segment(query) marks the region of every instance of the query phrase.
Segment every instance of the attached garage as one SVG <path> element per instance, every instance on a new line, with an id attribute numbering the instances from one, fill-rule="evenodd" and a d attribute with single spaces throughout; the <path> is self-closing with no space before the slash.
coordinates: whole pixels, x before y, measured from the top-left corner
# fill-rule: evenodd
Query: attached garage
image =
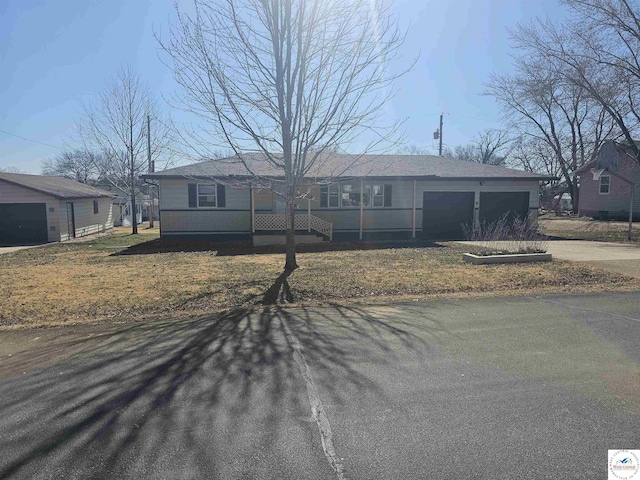
<path id="1" fill-rule="evenodd" d="M 479 216 L 481 224 L 490 224 L 499 221 L 504 215 L 509 222 L 516 218 L 522 220 L 526 219 L 529 213 L 530 205 L 530 192 L 480 192 L 480 201 Z"/>
<path id="2" fill-rule="evenodd" d="M 473 224 L 475 192 L 423 192 L 423 227 L 425 224 L 428 228 L 423 229 L 423 237 L 427 239 L 447 240 L 450 239 L 459 239 L 463 238 L 463 224 Z"/>
<path id="3" fill-rule="evenodd" d="M 74 237 L 100 232 L 113 227 L 112 204 L 113 194 L 66 178 L 32 175 L 0 173 L 0 245 L 24 245 L 68 240 Z"/>

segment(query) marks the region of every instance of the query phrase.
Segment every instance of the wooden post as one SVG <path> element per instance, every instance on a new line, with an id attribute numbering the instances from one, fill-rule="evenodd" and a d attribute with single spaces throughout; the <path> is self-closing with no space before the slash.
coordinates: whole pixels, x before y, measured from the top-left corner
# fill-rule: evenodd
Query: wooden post
<path id="1" fill-rule="evenodd" d="M 362 240 L 363 238 L 363 207 L 364 187 L 364 183 L 363 179 L 361 179 L 360 184 L 360 224 L 359 239 Z"/>
<path id="2" fill-rule="evenodd" d="M 309 197 L 307 197 L 308 209 L 308 232 L 311 232 L 311 201 Z"/>
<path id="3" fill-rule="evenodd" d="M 416 181 L 414 178 L 413 185 L 413 198 L 412 219 L 412 238 L 415 239 L 416 237 Z"/>
<path id="4" fill-rule="evenodd" d="M 476 188 L 474 195 L 474 200 L 473 223 L 473 229 L 479 228 L 480 224 L 479 212 L 480 202 L 480 190 Z"/>
<path id="5" fill-rule="evenodd" d="M 254 190 L 252 185 L 250 185 L 250 196 L 251 218 L 251 230 L 252 234 L 255 233 L 255 199 Z"/>
<path id="6" fill-rule="evenodd" d="M 149 173 L 154 173 L 154 167 L 153 162 L 151 158 L 151 150 L 150 127 L 150 115 L 147 115 L 147 145 L 148 165 L 148 169 Z M 149 195 L 150 204 L 149 225 L 150 229 L 154 227 L 154 198 L 153 185 L 149 185 Z"/>
<path id="7" fill-rule="evenodd" d="M 631 195 L 630 206 L 629 219 L 628 240 L 632 240 L 632 236 L 633 214 L 633 210 L 634 194 L 635 186 L 633 183 L 631 186 Z"/>

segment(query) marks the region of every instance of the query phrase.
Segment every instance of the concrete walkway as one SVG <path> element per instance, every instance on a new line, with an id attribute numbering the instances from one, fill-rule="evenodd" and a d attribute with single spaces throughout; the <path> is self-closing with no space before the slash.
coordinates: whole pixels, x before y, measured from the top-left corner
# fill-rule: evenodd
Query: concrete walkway
<path id="1" fill-rule="evenodd" d="M 0 255 L 10 253 L 24 249 L 33 248 L 42 245 L 30 245 L 28 246 L 16 246 L 4 247 L 0 247 Z"/>
<path id="2" fill-rule="evenodd" d="M 602 269 L 634 277 L 640 278 L 640 246 L 625 244 L 591 241 L 569 240 L 552 240 L 547 243 L 547 252 L 552 254 L 553 258 L 557 259 L 588 263 Z M 508 242 L 460 242 L 465 244 L 478 245 L 486 245 L 490 243 L 497 248 L 501 248 L 501 244 L 505 244 Z"/>

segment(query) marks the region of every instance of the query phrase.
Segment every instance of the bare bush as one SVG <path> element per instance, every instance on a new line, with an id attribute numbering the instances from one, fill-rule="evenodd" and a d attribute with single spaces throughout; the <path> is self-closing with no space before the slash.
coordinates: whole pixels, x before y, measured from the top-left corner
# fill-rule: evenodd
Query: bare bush
<path id="1" fill-rule="evenodd" d="M 478 225 L 466 224 L 461 225 L 466 240 L 478 242 L 480 249 L 479 255 L 526 253 L 547 253 L 547 237 L 538 232 L 536 225 L 528 217 L 523 219 L 515 216 L 510 212 L 506 212 L 497 221 L 489 223 L 482 221 Z"/>

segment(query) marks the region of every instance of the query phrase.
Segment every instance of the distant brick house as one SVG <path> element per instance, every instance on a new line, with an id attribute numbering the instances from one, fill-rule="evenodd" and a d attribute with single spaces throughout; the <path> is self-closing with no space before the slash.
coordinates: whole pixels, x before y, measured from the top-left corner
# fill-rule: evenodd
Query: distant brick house
<path id="1" fill-rule="evenodd" d="M 640 218 L 640 192 L 638 188 L 640 181 L 640 163 L 636 160 L 633 152 L 627 145 L 615 143 L 611 141 L 603 144 L 597 158 L 576 171 L 576 175 L 580 177 L 578 201 L 578 215 L 604 219 L 628 219 L 632 192 L 633 189 L 633 215 L 635 219 Z M 610 158 L 604 163 L 609 166 L 603 169 L 601 164 L 603 155 Z"/>

